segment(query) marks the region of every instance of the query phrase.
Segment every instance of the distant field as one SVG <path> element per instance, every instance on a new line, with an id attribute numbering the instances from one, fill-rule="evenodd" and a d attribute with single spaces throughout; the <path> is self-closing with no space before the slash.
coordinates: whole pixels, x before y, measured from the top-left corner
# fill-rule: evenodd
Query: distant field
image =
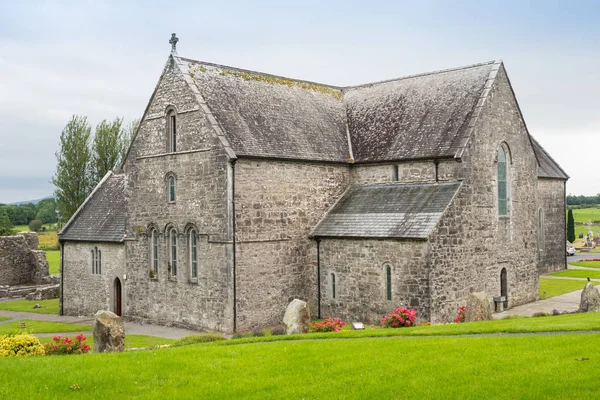
<path id="1" fill-rule="evenodd" d="M 46 256 L 48 261 L 49 267 L 49 274 L 52 275 L 59 274 L 60 272 L 60 251 L 58 250 L 53 250 L 51 251 L 46 251 Z"/>
<path id="2" fill-rule="evenodd" d="M 600 212 L 600 208 L 586 208 L 582 209 L 573 209 L 573 216 L 576 224 L 575 227 L 575 232 L 576 238 L 579 238 L 579 234 L 583 233 L 584 236 L 587 235 L 588 229 L 587 225 L 588 221 L 600 221 Z M 592 225 L 592 231 L 594 236 L 597 236 L 600 229 L 600 222 Z M 577 225 L 577 223 L 583 224 L 585 225 Z"/>

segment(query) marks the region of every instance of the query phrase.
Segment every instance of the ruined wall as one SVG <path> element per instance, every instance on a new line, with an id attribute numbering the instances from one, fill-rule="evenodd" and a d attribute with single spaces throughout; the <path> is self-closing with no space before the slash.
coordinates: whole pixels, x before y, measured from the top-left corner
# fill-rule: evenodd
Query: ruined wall
<path id="1" fill-rule="evenodd" d="M 524 125 L 521 119 L 503 67 L 498 73 L 463 157 L 464 180 L 455 198 L 430 236 L 432 322 L 449 322 L 455 318 L 459 305 L 464 305 L 469 292 L 486 291 L 490 297 L 500 295 L 500 272 L 506 267 L 508 279 L 508 303 L 509 307 L 533 301 L 538 298 L 538 276 L 536 246 L 537 174 L 537 163 Z M 504 141 L 510 149 L 511 160 L 508 164 L 509 176 L 509 214 L 505 218 L 498 215 L 496 152 Z"/>
<path id="2" fill-rule="evenodd" d="M 10 236 L 0 237 L 0 285 L 17 285 L 35 283 L 41 283 L 48 274 L 48 265 L 44 251 L 38 249 L 38 238 L 36 232 L 22 232 L 14 236 Z"/>
<path id="3" fill-rule="evenodd" d="M 347 165 L 339 165 L 284 161 L 239 159 L 235 166 L 236 239 L 238 318 L 238 329 L 245 330 L 258 326 L 274 325 L 281 321 L 287 305 L 294 297 L 308 301 L 313 315 L 316 313 L 316 242 L 309 238 L 310 232 L 348 186 L 349 174 Z"/>
<path id="4" fill-rule="evenodd" d="M 382 317 L 398 307 L 416 308 L 418 321 L 429 321 L 429 293 L 427 259 L 427 242 L 422 240 L 332 239 L 322 239 L 320 245 L 321 291 L 321 313 L 323 318 L 338 317 L 345 321 L 359 321 L 379 326 Z M 391 265 L 392 300 L 387 300 L 386 274 L 385 265 Z M 336 298 L 332 299 L 331 286 L 331 272 L 336 275 Z"/>
<path id="5" fill-rule="evenodd" d="M 565 181 L 556 179 L 538 179 L 538 190 L 539 208 L 543 211 L 544 241 L 543 257 L 540 264 L 540 273 L 544 273 L 566 269 L 565 255 L 566 239 L 566 228 L 565 207 L 566 201 L 564 187 Z"/>
<path id="6" fill-rule="evenodd" d="M 64 315 L 85 316 L 93 316 L 98 310 L 108 310 L 115 311 L 115 279 L 120 278 L 122 287 L 122 310 L 126 309 L 127 305 L 128 281 L 123 279 L 125 272 L 125 252 L 124 245 L 119 243 L 64 242 L 63 255 L 63 311 Z M 101 253 L 101 274 L 92 274 L 92 257 L 91 252 L 97 248 Z"/>
<path id="7" fill-rule="evenodd" d="M 359 164 L 351 166 L 351 179 L 353 185 L 364 185 L 380 183 L 423 183 L 427 182 L 431 183 L 436 181 L 436 168 L 433 160 L 421 161 L 403 162 L 392 164 Z M 439 160 L 437 168 L 437 177 L 438 181 L 454 181 L 462 179 L 462 167 L 460 163 L 454 160 Z M 396 174 L 396 166 L 397 168 L 397 177 Z"/>
<path id="8" fill-rule="evenodd" d="M 172 324 L 200 329 L 232 331 L 231 239 L 228 214 L 228 158 L 211 126 L 178 69 L 169 67 L 161 80 L 127 158 L 124 170 L 128 177 L 126 188 L 128 223 L 126 249 L 128 282 L 126 318 L 161 324 Z M 167 153 L 167 130 L 166 109 L 173 106 L 177 112 L 177 153 Z M 190 229 L 195 229 L 199 236 L 198 253 L 198 280 L 191 279 L 190 270 L 188 236 Z M 159 234 L 159 261 L 157 277 L 150 277 L 150 233 L 153 226 Z M 167 231 L 172 228 L 177 230 L 177 275 L 170 273 L 170 245 Z M 168 201 L 168 173 L 176 177 L 175 202 Z"/>

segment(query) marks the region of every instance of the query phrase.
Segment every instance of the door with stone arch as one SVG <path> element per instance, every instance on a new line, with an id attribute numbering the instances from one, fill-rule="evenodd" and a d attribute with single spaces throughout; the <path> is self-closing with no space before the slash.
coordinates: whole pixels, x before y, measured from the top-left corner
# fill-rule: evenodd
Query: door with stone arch
<path id="1" fill-rule="evenodd" d="M 114 282 L 114 311 L 118 316 L 122 316 L 122 287 L 120 279 L 117 277 Z"/>
<path id="2" fill-rule="evenodd" d="M 507 276 L 507 272 L 506 268 L 502 268 L 500 275 L 500 281 L 501 291 L 500 295 L 505 297 L 504 305 L 504 308 L 507 309 L 508 307 L 508 287 Z"/>

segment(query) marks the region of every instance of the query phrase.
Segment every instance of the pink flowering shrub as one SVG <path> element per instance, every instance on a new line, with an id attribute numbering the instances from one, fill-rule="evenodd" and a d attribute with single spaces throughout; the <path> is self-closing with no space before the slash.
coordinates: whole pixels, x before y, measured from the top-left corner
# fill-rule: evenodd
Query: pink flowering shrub
<path id="1" fill-rule="evenodd" d="M 466 306 L 460 306 L 459 308 L 458 315 L 454 322 L 457 323 L 461 323 L 465 321 L 465 315 L 464 315 L 466 308 Z"/>
<path id="2" fill-rule="evenodd" d="M 346 323 L 342 321 L 338 318 L 329 318 L 321 321 L 322 322 L 315 321 L 311 322 L 311 326 L 309 328 L 309 332 L 339 332 Z"/>
<path id="3" fill-rule="evenodd" d="M 84 343 L 87 338 L 81 333 L 73 339 L 66 337 L 62 337 L 58 335 L 54 336 L 51 342 L 44 345 L 45 350 L 47 355 L 77 354 L 85 354 L 89 352 L 91 348 L 88 344 Z"/>
<path id="4" fill-rule="evenodd" d="M 395 309 L 389 314 L 385 316 L 381 319 L 382 326 L 389 328 L 406 327 L 414 326 L 415 319 L 416 313 L 415 309 L 409 309 L 401 307 L 396 309 Z"/>

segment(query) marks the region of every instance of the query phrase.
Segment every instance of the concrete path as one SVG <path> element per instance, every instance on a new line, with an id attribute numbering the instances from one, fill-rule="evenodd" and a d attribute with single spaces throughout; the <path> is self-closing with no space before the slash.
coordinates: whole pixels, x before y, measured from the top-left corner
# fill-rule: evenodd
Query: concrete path
<path id="1" fill-rule="evenodd" d="M 515 315 L 526 316 L 531 316 L 535 313 L 539 312 L 552 313 L 555 309 L 561 312 L 569 312 L 576 311 L 579 307 L 582 289 L 576 291 L 531 303 L 515 307 L 501 313 L 497 313 L 492 316 L 496 319 L 501 319 L 507 316 Z M 572 278 L 575 279 L 581 279 L 586 280 L 585 278 Z"/>

